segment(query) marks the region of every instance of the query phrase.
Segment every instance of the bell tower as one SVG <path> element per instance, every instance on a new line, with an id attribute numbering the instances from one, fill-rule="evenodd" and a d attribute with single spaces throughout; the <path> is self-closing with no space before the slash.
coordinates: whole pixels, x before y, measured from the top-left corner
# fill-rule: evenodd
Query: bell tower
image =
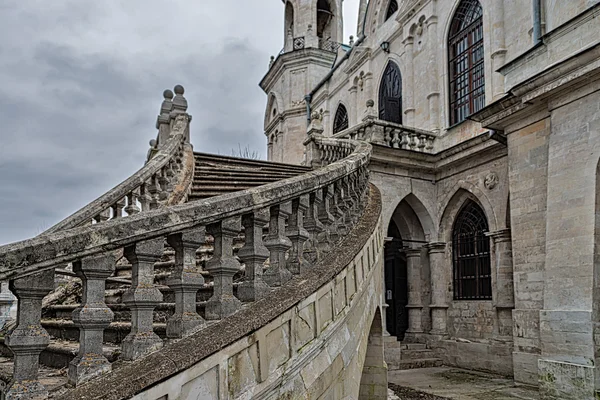
<path id="1" fill-rule="evenodd" d="M 284 8 L 284 43 L 283 48 L 277 57 L 272 57 L 269 66 L 269 70 L 259 84 L 268 96 L 264 127 L 268 145 L 268 159 L 272 161 L 300 164 L 303 160 L 304 154 L 303 142 L 306 137 L 307 121 L 307 110 L 304 98 L 332 68 L 338 52 L 342 52 L 343 31 L 342 0 L 283 0 Z"/>

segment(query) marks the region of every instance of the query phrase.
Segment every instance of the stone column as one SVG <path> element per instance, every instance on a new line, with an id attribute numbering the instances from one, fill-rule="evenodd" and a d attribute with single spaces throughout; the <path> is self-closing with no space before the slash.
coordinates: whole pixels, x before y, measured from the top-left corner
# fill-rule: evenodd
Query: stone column
<path id="1" fill-rule="evenodd" d="M 404 84 L 405 96 L 406 103 L 403 106 L 405 117 L 403 120 L 403 125 L 414 127 L 415 121 L 414 114 L 415 116 L 414 97 L 414 79 L 413 64 L 414 42 L 414 36 L 408 36 L 404 41 L 405 48 L 406 62 L 405 64 L 406 76 L 403 80 Z"/>
<path id="2" fill-rule="evenodd" d="M 126 360 L 134 360 L 142 356 L 160 349 L 163 345 L 162 339 L 153 332 L 153 312 L 155 307 L 162 302 L 163 297 L 159 289 L 154 286 L 154 263 L 160 260 L 164 249 L 164 238 L 158 238 L 137 243 L 124 249 L 124 256 L 132 265 L 132 285 L 123 296 L 123 303 L 130 307 L 132 320 L 131 331 L 122 342 L 122 357 Z"/>
<path id="3" fill-rule="evenodd" d="M 264 245 L 262 236 L 263 232 L 263 228 L 269 221 L 266 210 L 262 210 L 242 216 L 242 224 L 245 229 L 245 244 L 238 252 L 238 256 L 245 265 L 245 277 L 243 282 L 238 287 L 237 296 L 241 301 L 246 302 L 256 301 L 262 298 L 271 290 L 263 279 L 263 269 L 264 263 L 269 255 L 269 251 Z"/>
<path id="4" fill-rule="evenodd" d="M 304 228 L 304 215 L 308 208 L 308 196 L 304 196 L 292 200 L 292 211 L 286 233 L 292 244 L 288 260 L 288 270 L 295 275 L 301 274 L 307 271 L 310 266 L 308 262 L 304 258 L 304 245 L 309 237 L 308 231 Z"/>
<path id="5" fill-rule="evenodd" d="M 497 335 L 507 337 L 512 336 L 512 309 L 514 309 L 514 276 L 512 254 L 511 232 L 509 228 L 486 234 L 491 238 L 495 258 L 492 261 L 492 272 L 494 284 L 493 303 L 497 313 Z"/>
<path id="6" fill-rule="evenodd" d="M 423 333 L 422 322 L 422 312 L 423 308 L 422 299 L 422 286 L 421 272 L 422 268 L 421 255 L 421 249 L 407 249 L 405 252 L 407 259 L 408 294 L 408 305 L 405 307 L 408 309 L 409 317 L 409 326 L 407 330 L 408 334 Z"/>
<path id="7" fill-rule="evenodd" d="M 40 353 L 47 347 L 50 341 L 49 335 L 41 325 L 42 300 L 54 287 L 54 270 L 49 270 L 37 274 L 20 278 L 10 282 L 10 289 L 16 296 L 18 300 L 17 326 L 5 336 L 5 343 L 14 355 L 13 378 L 4 392 L 6 400 L 15 400 L 42 399 L 48 397 L 48 391 L 38 380 L 39 358 Z"/>
<path id="8" fill-rule="evenodd" d="M 445 254 L 446 243 L 439 242 L 431 243 L 426 246 L 429 252 L 432 292 L 431 290 L 432 302 L 430 306 L 432 319 L 432 329 L 429 333 L 433 335 L 447 336 L 447 320 L 448 298 L 448 291 L 450 284 L 450 268 L 446 265 Z"/>
<path id="9" fill-rule="evenodd" d="M 79 353 L 69 364 L 68 375 L 69 383 L 76 386 L 111 370 L 111 363 L 103 356 L 103 337 L 104 329 L 108 327 L 113 320 L 114 315 L 104 302 L 106 279 L 114 273 L 116 262 L 114 254 L 110 252 L 96 257 L 85 258 L 73 264 L 73 271 L 81 278 L 83 289 L 82 305 L 74 310 L 71 318 L 80 331 L 79 346 Z"/>
<path id="10" fill-rule="evenodd" d="M 241 308 L 242 304 L 233 294 L 233 277 L 241 268 L 240 264 L 233 254 L 233 240 L 239 233 L 241 228 L 239 218 L 234 217 L 206 226 L 207 233 L 211 234 L 214 238 L 214 256 L 206 263 L 206 268 L 212 275 L 214 279 L 214 291 L 213 295 L 207 302 L 205 311 L 207 320 L 215 320 L 222 319 L 232 314 Z"/>
<path id="11" fill-rule="evenodd" d="M 193 230 L 168 236 L 167 241 L 175 252 L 175 262 L 174 271 L 166 282 L 175 294 L 175 312 L 167 322 L 166 334 L 169 339 L 178 339 L 189 335 L 202 327 L 205 323 L 204 319 L 197 313 L 196 305 L 197 293 L 204 283 L 204 279 L 199 270 L 196 263 L 196 251 L 205 241 L 205 232 L 203 228 L 197 228 Z"/>
<path id="12" fill-rule="evenodd" d="M 292 273 L 285 267 L 287 266 L 285 254 L 292 246 L 292 244 L 285 234 L 285 221 L 288 214 L 284 209 L 282 205 L 275 205 L 270 208 L 270 214 L 269 233 L 265 239 L 265 245 L 270 253 L 270 264 L 264 274 L 264 280 L 272 287 L 279 287 L 292 278 Z"/>

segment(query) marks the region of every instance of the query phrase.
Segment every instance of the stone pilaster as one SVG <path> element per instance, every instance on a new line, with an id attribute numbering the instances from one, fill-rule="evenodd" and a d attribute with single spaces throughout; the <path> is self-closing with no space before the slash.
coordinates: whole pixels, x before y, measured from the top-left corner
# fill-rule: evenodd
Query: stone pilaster
<path id="1" fill-rule="evenodd" d="M 414 45 L 414 36 L 408 36 L 404 41 L 406 59 L 405 68 L 406 77 L 403 81 L 405 86 L 404 91 L 406 99 L 406 105 L 404 109 L 405 118 L 403 118 L 403 125 L 414 127 L 415 117 L 414 94 L 414 74 L 413 67 Z"/>
<path id="2" fill-rule="evenodd" d="M 72 318 L 74 324 L 80 329 L 79 348 L 78 355 L 69 364 L 68 375 L 69 383 L 76 386 L 111 370 L 111 365 L 103 354 L 103 337 L 104 329 L 108 327 L 113 320 L 114 315 L 104 302 L 106 278 L 112 275 L 115 269 L 116 261 L 114 254 L 110 252 L 99 256 L 86 258 L 73 264 L 73 271 L 81 278 L 83 288 L 82 305 L 73 311 Z"/>
<path id="3" fill-rule="evenodd" d="M 432 327 L 430 334 L 434 335 L 447 336 L 447 321 L 448 295 L 450 284 L 450 267 L 446 265 L 445 254 L 446 243 L 439 242 L 429 243 L 426 247 L 429 252 L 432 292 L 431 290 L 432 304 L 430 305 L 432 321 Z"/>
<path id="4" fill-rule="evenodd" d="M 47 347 L 50 341 L 49 335 L 41 325 L 42 300 L 54 287 L 54 271 L 51 270 L 17 279 L 10 282 L 10 289 L 16 296 L 18 300 L 17 326 L 5 336 L 5 343 L 14 355 L 13 378 L 4 392 L 5 398 L 9 400 L 17 400 L 40 399 L 48 397 L 48 391 L 38 380 L 39 358 L 40 353 Z"/>
<path id="5" fill-rule="evenodd" d="M 204 285 L 204 280 L 196 264 L 196 251 L 205 241 L 205 232 L 203 228 L 198 228 L 191 231 L 176 234 L 168 236 L 167 240 L 169 244 L 175 251 L 175 267 L 173 272 L 166 283 L 174 292 L 175 296 L 175 312 L 167 322 L 166 332 L 169 339 L 178 339 L 189 335 L 202 327 L 205 323 L 204 319 L 197 313 L 196 306 L 196 297 L 198 290 Z"/>
<path id="6" fill-rule="evenodd" d="M 422 282 L 421 277 L 422 264 L 421 257 L 421 249 L 407 249 L 405 252 L 407 259 L 408 294 L 408 303 L 406 307 L 408 309 L 409 317 L 409 326 L 407 332 L 408 334 L 423 333 L 422 320 L 422 312 L 423 308 L 421 290 L 421 286 Z"/>
<path id="7" fill-rule="evenodd" d="M 285 221 L 288 214 L 282 205 L 275 205 L 270 208 L 269 234 L 265 237 L 265 245 L 270 253 L 270 264 L 264 274 L 264 280 L 272 287 L 279 287 L 293 277 L 287 267 L 285 254 L 292 246 L 291 242 L 285 234 Z"/>
<path id="8" fill-rule="evenodd" d="M 214 290 L 213 295 L 207 302 L 205 311 L 207 320 L 216 320 L 224 318 L 232 314 L 241 308 L 241 302 L 233 294 L 233 277 L 241 268 L 240 264 L 233 254 L 233 240 L 239 233 L 241 229 L 239 218 L 231 218 L 206 226 L 207 233 L 211 234 L 214 238 L 214 256 L 206 263 L 206 269 L 210 272 L 214 279 Z"/>
<path id="9" fill-rule="evenodd" d="M 164 238 L 158 238 L 137 243 L 124 249 L 124 256 L 132 265 L 132 285 L 123 296 L 123 303 L 130 307 L 132 322 L 131 331 L 122 342 L 122 357 L 126 360 L 134 360 L 142 356 L 160 349 L 163 345 L 162 339 L 153 332 L 153 312 L 155 307 L 162 302 L 163 297 L 159 289 L 154 286 L 154 263 L 160 260 L 164 247 Z"/>
<path id="10" fill-rule="evenodd" d="M 245 265 L 245 276 L 244 281 L 238 286 L 237 297 L 244 302 L 257 301 L 269 293 L 270 289 L 263 279 L 263 269 L 264 263 L 269 255 L 269 251 L 264 245 L 262 236 L 263 228 L 269 221 L 266 210 L 243 215 L 242 218 L 242 224 L 245 229 L 245 244 L 238 252 L 238 256 Z"/>
<path id="11" fill-rule="evenodd" d="M 512 337 L 512 311 L 515 305 L 514 296 L 514 276 L 512 254 L 512 245 L 510 228 L 486 234 L 491 238 L 495 258 L 493 261 L 494 290 L 493 297 L 493 304 L 496 309 L 497 315 L 497 335 L 504 337 Z"/>
<path id="12" fill-rule="evenodd" d="M 292 244 L 288 260 L 288 270 L 293 274 L 297 275 L 306 272 L 310 266 L 308 262 L 304 258 L 304 247 L 305 243 L 309 237 L 308 231 L 304 227 L 304 215 L 308 208 L 308 196 L 304 196 L 292 200 L 292 212 L 289 221 L 286 233 Z"/>

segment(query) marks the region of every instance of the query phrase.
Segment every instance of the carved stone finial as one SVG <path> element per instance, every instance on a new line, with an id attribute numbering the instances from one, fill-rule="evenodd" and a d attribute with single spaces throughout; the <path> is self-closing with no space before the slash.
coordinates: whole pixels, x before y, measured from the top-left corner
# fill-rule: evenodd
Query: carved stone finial
<path id="1" fill-rule="evenodd" d="M 352 35 L 350 35 L 349 40 L 349 45 L 352 46 L 354 45 L 354 36 Z"/>
<path id="2" fill-rule="evenodd" d="M 173 110 L 171 113 L 171 119 L 176 118 L 177 114 L 186 113 L 188 106 L 187 100 L 184 96 L 185 91 L 182 85 L 176 85 L 174 88 L 175 96 L 173 100 Z"/>
<path id="3" fill-rule="evenodd" d="M 156 139 L 151 139 L 149 142 L 149 144 L 151 148 L 155 148 L 157 143 Z"/>
<path id="4" fill-rule="evenodd" d="M 167 89 L 163 93 L 164 100 L 161 105 L 160 114 L 157 119 L 156 128 L 159 129 L 161 124 L 169 124 L 169 116 L 172 110 L 173 106 L 173 101 L 172 103 L 173 96 L 173 92 Z"/>

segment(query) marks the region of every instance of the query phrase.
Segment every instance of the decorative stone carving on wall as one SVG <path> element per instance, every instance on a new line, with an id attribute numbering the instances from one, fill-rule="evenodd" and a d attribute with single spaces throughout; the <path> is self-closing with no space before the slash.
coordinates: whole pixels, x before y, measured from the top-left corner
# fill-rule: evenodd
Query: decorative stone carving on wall
<path id="1" fill-rule="evenodd" d="M 295 101 L 290 102 L 292 107 L 297 107 L 304 104 L 305 102 L 305 100 L 303 99 Z"/>
<path id="2" fill-rule="evenodd" d="M 488 190 L 492 190 L 497 186 L 499 182 L 499 178 L 497 174 L 495 172 L 491 172 L 486 176 L 484 181 L 484 185 Z"/>

